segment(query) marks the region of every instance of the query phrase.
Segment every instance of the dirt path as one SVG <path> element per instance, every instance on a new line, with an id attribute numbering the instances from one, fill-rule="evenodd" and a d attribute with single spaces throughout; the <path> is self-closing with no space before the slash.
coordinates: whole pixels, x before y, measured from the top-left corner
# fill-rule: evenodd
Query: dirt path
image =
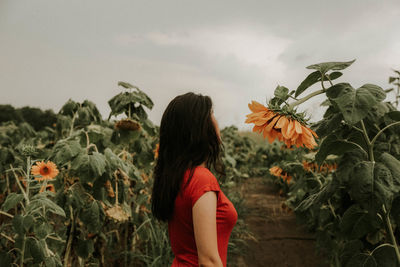
<path id="1" fill-rule="evenodd" d="M 277 266 L 282 267 L 314 267 L 327 266 L 320 263 L 323 261 L 315 253 L 315 241 L 312 235 L 307 233 L 305 229 L 296 224 L 296 219 L 294 213 L 288 213 L 281 208 L 281 202 L 285 200 L 277 194 L 273 187 L 265 184 L 262 178 L 252 178 L 242 185 L 241 190 L 245 200 L 245 205 L 248 211 L 245 221 L 250 230 L 257 239 L 257 241 L 249 240 L 248 243 L 249 247 L 245 255 L 241 256 L 237 262 L 237 266 L 242 267 L 246 266 L 253 267 L 261 266 L 266 267 L 273 267 Z"/>

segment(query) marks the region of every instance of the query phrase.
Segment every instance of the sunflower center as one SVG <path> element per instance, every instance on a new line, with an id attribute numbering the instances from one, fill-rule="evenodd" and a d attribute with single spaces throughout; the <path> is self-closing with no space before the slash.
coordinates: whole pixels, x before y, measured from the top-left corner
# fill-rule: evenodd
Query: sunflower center
<path id="1" fill-rule="evenodd" d="M 45 175 L 49 174 L 50 171 L 48 167 L 43 167 L 40 171 L 40 173 L 42 176 Z"/>

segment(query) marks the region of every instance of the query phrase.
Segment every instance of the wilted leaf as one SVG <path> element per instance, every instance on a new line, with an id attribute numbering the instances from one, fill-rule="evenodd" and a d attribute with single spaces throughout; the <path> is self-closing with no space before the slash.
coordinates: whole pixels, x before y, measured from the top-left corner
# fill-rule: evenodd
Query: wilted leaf
<path id="1" fill-rule="evenodd" d="M 130 215 L 125 212 L 122 208 L 121 206 L 117 205 L 111 208 L 106 210 L 106 212 L 107 216 L 111 218 L 116 221 L 121 222 L 127 221 L 129 219 Z"/>

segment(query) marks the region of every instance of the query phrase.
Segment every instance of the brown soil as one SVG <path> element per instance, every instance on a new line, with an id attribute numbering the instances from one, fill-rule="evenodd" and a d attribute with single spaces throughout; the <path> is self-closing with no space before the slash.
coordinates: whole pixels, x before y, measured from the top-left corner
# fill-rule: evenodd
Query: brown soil
<path id="1" fill-rule="evenodd" d="M 282 267 L 319 267 L 326 266 L 320 256 L 316 256 L 315 239 L 312 234 L 308 233 L 305 228 L 297 224 L 295 215 L 291 212 L 282 209 L 281 204 L 285 199 L 279 196 L 274 187 L 265 183 L 265 179 L 259 178 L 250 178 L 240 188 L 245 200 L 245 207 L 248 212 L 245 219 L 246 224 L 256 239 L 247 241 L 248 247 L 246 253 L 238 258 L 235 265 L 239 267 L 247 266 L 251 267 L 264 266 L 273 267 L 277 266 Z"/>

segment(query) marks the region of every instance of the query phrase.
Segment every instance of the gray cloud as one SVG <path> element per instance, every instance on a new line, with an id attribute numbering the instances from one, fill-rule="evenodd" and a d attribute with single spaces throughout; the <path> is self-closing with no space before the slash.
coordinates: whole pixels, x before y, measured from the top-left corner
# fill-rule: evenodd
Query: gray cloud
<path id="1" fill-rule="evenodd" d="M 216 114 L 222 127 L 234 123 L 243 128 L 249 128 L 243 122 L 248 111 L 247 103 L 253 100 L 264 102 L 266 97 L 270 97 L 278 83 L 294 89 L 309 72 L 305 66 L 324 61 L 358 59 L 346 72 L 342 79 L 350 82 L 356 87 L 368 82 L 387 87 L 387 78 L 391 73 L 390 68 L 399 68 L 400 54 L 400 41 L 398 23 L 400 16 L 400 1 L 320 1 L 245 1 L 191 1 L 120 1 L 112 3 L 108 1 L 4 1 L 0 3 L 0 85 L 2 103 L 10 103 L 18 106 L 27 105 L 58 109 L 69 97 L 79 101 L 89 99 L 96 103 L 105 117 L 110 112 L 106 101 L 121 90 L 116 85 L 119 80 L 131 82 L 145 90 L 154 100 L 155 108 L 149 115 L 157 124 L 167 103 L 177 94 L 192 91 L 210 95 L 214 101 Z M 322 114 L 318 106 L 320 99 L 316 99 L 303 108 L 307 110 L 316 118 Z"/>

